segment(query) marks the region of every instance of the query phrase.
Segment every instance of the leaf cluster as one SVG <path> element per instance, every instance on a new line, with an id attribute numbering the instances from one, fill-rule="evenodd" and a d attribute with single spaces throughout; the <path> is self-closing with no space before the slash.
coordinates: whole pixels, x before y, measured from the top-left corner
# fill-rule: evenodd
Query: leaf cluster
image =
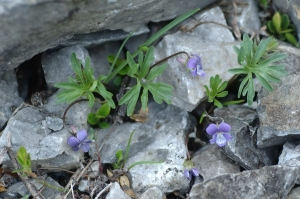
<path id="1" fill-rule="evenodd" d="M 300 43 L 298 43 L 296 38 L 295 35 L 296 31 L 295 26 L 290 23 L 290 20 L 287 14 L 281 14 L 278 12 L 276 12 L 273 16 L 271 21 L 268 21 L 267 26 L 267 30 L 269 33 L 269 34 L 273 35 L 279 39 L 283 41 L 287 41 L 293 45 L 299 48 L 300 48 Z"/>
<path id="2" fill-rule="evenodd" d="M 110 114 L 111 108 L 108 103 L 105 103 L 98 109 L 96 113 L 89 113 L 87 119 L 89 124 L 93 125 L 97 125 L 101 128 L 105 128 L 109 127 L 109 125 L 104 119 Z"/>
<path id="3" fill-rule="evenodd" d="M 63 82 L 57 83 L 53 86 L 64 90 L 60 92 L 57 95 L 56 103 L 71 103 L 79 98 L 83 96 L 87 98 L 89 101 L 88 103 L 89 107 L 92 107 L 95 101 L 95 97 L 93 93 L 94 92 L 99 94 L 106 100 L 110 107 L 115 108 L 115 105 L 112 99 L 113 94 L 107 91 L 105 87 L 101 81 L 105 79 L 105 76 L 99 76 L 97 80 L 94 77 L 94 72 L 90 65 L 90 60 L 88 57 L 85 61 L 85 65 L 83 69 L 80 60 L 76 58 L 76 54 L 72 52 L 71 58 L 72 68 L 75 73 L 75 78 L 68 77 L 68 82 Z"/>
<path id="4" fill-rule="evenodd" d="M 209 89 L 207 85 L 204 85 L 205 91 L 206 89 L 206 94 L 208 97 L 208 102 L 214 102 L 214 105 L 218 107 L 218 108 L 222 108 L 224 106 L 215 98 L 219 98 L 227 96 L 228 92 L 229 91 L 225 91 L 226 88 L 228 83 L 227 81 L 222 81 L 222 79 L 220 79 L 219 75 L 214 76 L 216 77 L 212 77 L 210 78 L 210 82 Z"/>
<path id="5" fill-rule="evenodd" d="M 31 164 L 31 160 L 30 155 L 27 151 L 25 147 L 21 146 L 17 152 L 17 156 L 16 158 L 18 163 L 19 163 L 21 167 L 22 168 L 18 170 L 14 170 L 13 173 L 18 172 L 22 172 L 27 175 L 28 175 L 28 176 L 32 174 Z"/>
<path id="6" fill-rule="evenodd" d="M 273 89 L 270 83 L 278 83 L 282 80 L 280 78 L 288 74 L 286 73 L 284 65 L 275 65 L 274 62 L 280 61 L 286 57 L 286 54 L 275 52 L 273 51 L 278 45 L 277 41 L 271 37 L 261 40 L 258 45 L 250 39 L 246 33 L 243 36 L 243 40 L 240 45 L 240 48 L 234 46 L 234 50 L 238 55 L 238 63 L 242 66 L 238 68 L 229 69 L 229 72 L 236 74 L 246 74 L 245 78 L 241 82 L 238 93 L 238 99 L 241 95 L 246 96 L 247 94 L 247 101 L 249 106 L 253 105 L 252 104 L 255 93 L 255 88 L 253 78 L 255 76 L 266 90 L 270 92 L 274 90 Z"/>
<path id="7" fill-rule="evenodd" d="M 151 64 L 154 60 L 154 47 L 151 45 L 145 55 L 141 50 L 138 56 L 138 62 L 136 63 L 132 55 L 127 51 L 127 61 L 130 68 L 126 74 L 131 77 L 136 79 L 137 84 L 130 89 L 119 101 L 119 105 L 127 104 L 127 115 L 130 116 L 133 114 L 136 105 L 141 91 L 142 91 L 141 99 L 142 105 L 142 109 L 146 110 L 148 102 L 148 92 L 150 92 L 157 103 L 160 104 L 164 101 L 170 105 L 173 94 L 172 96 L 172 86 L 162 83 L 156 83 L 152 81 L 164 71 L 168 64 L 164 63 L 155 67 L 151 68 Z"/>

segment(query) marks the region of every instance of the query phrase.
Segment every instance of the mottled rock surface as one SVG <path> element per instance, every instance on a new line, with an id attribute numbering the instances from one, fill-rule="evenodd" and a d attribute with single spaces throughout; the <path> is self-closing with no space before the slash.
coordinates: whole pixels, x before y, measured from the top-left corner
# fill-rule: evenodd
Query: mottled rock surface
<path id="1" fill-rule="evenodd" d="M 300 110 L 299 108 L 300 104 L 299 97 L 300 75 L 290 75 L 283 78 L 281 83 L 273 86 L 274 91 L 270 93 L 263 89 L 261 91 L 258 96 L 258 106 L 257 110 L 259 117 L 260 121 L 260 125 L 257 136 L 257 147 L 265 147 L 283 144 L 288 141 L 292 141 L 296 139 L 300 139 L 300 118 L 299 120 Z"/>
<path id="2" fill-rule="evenodd" d="M 191 199 L 201 199 L 230 198 L 240 198 L 249 199 L 258 198 L 262 199 L 273 198 L 286 198 L 288 193 L 294 185 L 296 180 L 298 176 L 299 169 L 298 168 L 279 166 L 271 166 L 267 167 L 264 167 L 258 170 L 245 171 L 241 173 L 237 174 L 229 174 L 223 175 L 193 186 L 189 195 Z"/>

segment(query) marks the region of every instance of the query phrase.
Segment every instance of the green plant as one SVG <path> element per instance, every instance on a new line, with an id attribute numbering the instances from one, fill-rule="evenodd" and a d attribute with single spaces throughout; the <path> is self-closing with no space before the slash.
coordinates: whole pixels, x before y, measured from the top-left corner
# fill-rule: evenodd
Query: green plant
<path id="1" fill-rule="evenodd" d="M 20 164 L 21 168 L 22 169 L 14 170 L 13 173 L 19 172 L 21 172 L 26 176 L 35 176 L 31 169 L 31 160 L 30 155 L 27 151 L 25 147 L 21 146 L 17 152 L 17 156 L 16 158 L 18 163 Z"/>
<path id="2" fill-rule="evenodd" d="M 98 109 L 96 113 L 89 113 L 87 119 L 89 124 L 93 125 L 97 125 L 101 128 L 105 128 L 109 127 L 109 123 L 108 123 L 105 121 L 103 121 L 109 114 L 111 110 L 111 108 L 108 103 L 105 103 Z"/>
<path id="3" fill-rule="evenodd" d="M 284 65 L 275 65 L 274 62 L 280 61 L 286 57 L 286 54 L 276 52 L 273 51 L 278 45 L 277 41 L 271 37 L 261 40 L 258 45 L 250 39 L 248 35 L 244 33 L 243 40 L 240 45 L 240 48 L 234 46 L 234 50 L 238 55 L 238 62 L 242 67 L 237 68 L 229 69 L 229 72 L 236 74 L 244 74 L 246 75 L 240 85 L 238 93 L 238 99 L 241 95 L 246 96 L 247 94 L 247 101 L 249 106 L 252 105 L 255 93 L 254 81 L 253 80 L 254 76 L 258 79 L 261 84 L 267 91 L 271 92 L 273 89 L 270 83 L 278 83 L 282 80 L 280 78 L 288 74 L 286 73 Z"/>
<path id="4" fill-rule="evenodd" d="M 270 34 L 283 41 L 287 41 L 295 46 L 299 48 L 300 46 L 300 45 L 297 41 L 297 40 L 295 36 L 296 30 L 294 26 L 290 22 L 290 20 L 287 14 L 281 14 L 278 12 L 276 12 L 273 16 L 271 22 L 270 20 L 267 24 L 267 30 Z"/>
<path id="5" fill-rule="evenodd" d="M 126 149 L 125 155 L 123 158 L 123 152 L 122 150 L 118 150 L 115 154 L 116 158 L 117 158 L 117 162 L 116 162 L 112 164 L 114 170 L 115 169 L 123 169 L 124 165 L 128 158 L 132 137 L 135 131 L 132 131 L 129 138 Z M 137 162 L 128 167 L 127 171 L 128 171 L 135 166 L 143 164 L 154 164 L 161 163 L 164 161 L 141 161 Z"/>
<path id="6" fill-rule="evenodd" d="M 150 91 L 155 101 L 160 104 L 164 101 L 170 104 L 172 96 L 172 86 L 162 83 L 154 83 L 153 80 L 157 77 L 164 71 L 167 66 L 166 62 L 162 64 L 151 69 L 151 64 L 154 59 L 154 46 L 150 46 L 145 56 L 143 52 L 140 52 L 138 58 L 138 63 L 135 62 L 131 54 L 127 51 L 127 60 L 130 68 L 127 74 L 129 76 L 136 79 L 137 84 L 130 89 L 119 101 L 119 105 L 127 104 L 127 115 L 130 116 L 133 114 L 137 102 L 142 88 L 143 90 L 141 97 L 142 106 L 143 110 L 146 110 L 148 101 L 148 91 Z"/>
<path id="7" fill-rule="evenodd" d="M 88 58 L 86 59 L 84 68 L 81 67 L 81 61 L 76 58 L 76 54 L 72 52 L 71 58 L 72 68 L 75 73 L 75 79 L 69 77 L 67 82 L 63 82 L 57 83 L 53 86 L 64 90 L 58 93 L 56 103 L 71 103 L 84 95 L 89 100 L 88 107 L 92 107 L 95 101 L 95 97 L 93 93 L 95 92 L 101 95 L 112 108 L 115 108 L 115 104 L 112 99 L 113 94 L 107 91 L 105 87 L 102 82 L 106 77 L 101 75 L 96 79 L 94 78 L 94 74 L 93 70 L 90 65 L 90 59 Z"/>
<path id="8" fill-rule="evenodd" d="M 216 77 L 212 77 L 210 78 L 210 82 L 209 89 L 207 85 L 204 85 L 205 91 L 206 89 L 206 94 L 208 97 L 208 102 L 214 102 L 214 105 L 218 107 L 218 108 L 222 108 L 223 107 L 221 103 L 215 98 L 218 97 L 218 98 L 227 96 L 228 92 L 229 91 L 225 91 L 226 88 L 228 83 L 227 81 L 223 81 L 222 83 L 222 79 L 220 79 L 219 75 L 214 76 Z"/>

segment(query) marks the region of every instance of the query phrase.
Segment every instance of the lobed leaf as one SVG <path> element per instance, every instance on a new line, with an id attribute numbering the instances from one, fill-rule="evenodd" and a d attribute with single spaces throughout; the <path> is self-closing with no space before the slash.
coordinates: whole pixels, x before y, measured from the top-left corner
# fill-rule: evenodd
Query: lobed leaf
<path id="1" fill-rule="evenodd" d="M 248 71 L 244 68 L 231 68 L 233 69 L 229 69 L 228 72 L 235 74 L 248 74 Z"/>
<path id="2" fill-rule="evenodd" d="M 259 81 L 262 85 L 268 92 L 272 92 L 273 90 L 272 86 L 270 84 L 264 77 L 259 74 L 256 74 L 256 78 L 257 77 Z"/>
<path id="3" fill-rule="evenodd" d="M 164 63 L 151 69 L 146 79 L 149 81 L 153 80 L 154 79 L 160 75 L 161 75 L 163 71 L 164 71 L 167 66 L 167 63 Z"/>
<path id="4" fill-rule="evenodd" d="M 143 91 L 142 95 L 141 96 L 142 108 L 145 112 L 146 111 L 148 102 L 148 89 L 144 88 Z"/>
<path id="5" fill-rule="evenodd" d="M 254 64 L 258 63 L 261 58 L 266 51 L 270 42 L 271 42 L 272 38 L 270 37 L 267 39 L 265 39 L 261 40 L 254 55 L 253 64 Z"/>
<path id="6" fill-rule="evenodd" d="M 257 67 L 263 67 L 267 66 L 272 63 L 275 62 L 282 60 L 288 56 L 285 54 L 281 54 L 275 53 L 273 54 L 272 54 L 266 59 L 262 61 L 258 62 Z"/>
<path id="7" fill-rule="evenodd" d="M 144 62 L 143 63 L 140 67 L 140 70 L 141 76 L 139 77 L 143 78 L 148 74 L 151 64 L 154 60 L 154 47 L 152 46 L 150 46 L 144 58 Z"/>

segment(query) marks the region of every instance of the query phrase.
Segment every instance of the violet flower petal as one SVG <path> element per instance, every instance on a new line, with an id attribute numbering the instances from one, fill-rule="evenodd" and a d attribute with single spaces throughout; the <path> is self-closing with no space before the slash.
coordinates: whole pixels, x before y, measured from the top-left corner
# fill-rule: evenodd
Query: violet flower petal
<path id="1" fill-rule="evenodd" d="M 217 133 L 215 134 L 214 134 L 211 140 L 209 140 L 211 144 L 216 144 Z"/>
<path id="2" fill-rule="evenodd" d="M 80 148 L 82 151 L 87 152 L 88 152 L 90 148 L 89 143 L 85 143 L 81 145 Z"/>
<path id="3" fill-rule="evenodd" d="M 207 74 L 202 70 L 197 70 L 197 75 L 201 76 L 205 76 Z"/>
<path id="4" fill-rule="evenodd" d="M 197 168 L 192 168 L 192 170 L 191 171 L 194 176 L 199 176 L 199 172 Z"/>
<path id="5" fill-rule="evenodd" d="M 75 147 L 79 145 L 80 143 L 80 142 L 76 137 L 72 136 L 67 139 L 67 143 L 72 147 Z"/>
<path id="6" fill-rule="evenodd" d="M 80 142 L 84 141 L 87 137 L 87 133 L 86 130 L 81 130 L 77 132 L 77 137 Z"/>
<path id="7" fill-rule="evenodd" d="M 216 139 L 216 144 L 221 147 L 225 146 L 227 141 L 225 137 L 224 138 L 223 133 L 217 133 L 216 136 L 217 134 Z"/>
<path id="8" fill-rule="evenodd" d="M 184 172 L 184 176 L 188 178 L 189 179 L 191 179 L 191 177 L 190 173 L 188 169 L 185 169 Z"/>
<path id="9" fill-rule="evenodd" d="M 192 57 L 188 60 L 187 65 L 187 67 L 191 69 L 196 69 L 197 67 L 196 68 L 197 64 L 197 60 L 198 62 L 197 58 Z"/>
<path id="10" fill-rule="evenodd" d="M 200 63 L 201 63 L 201 57 L 195 54 L 190 54 L 193 56 L 197 58 L 197 62 Z"/>
<path id="11" fill-rule="evenodd" d="M 229 124 L 222 122 L 219 126 L 219 131 L 222 132 L 226 133 L 230 131 L 231 130 L 231 126 Z"/>
<path id="12" fill-rule="evenodd" d="M 75 146 L 71 148 L 75 151 L 78 151 L 79 149 L 79 145 Z"/>
<path id="13" fill-rule="evenodd" d="M 218 132 L 218 128 L 215 124 L 211 124 L 206 128 L 206 132 L 210 135 L 213 135 L 217 133 Z"/>
<path id="14" fill-rule="evenodd" d="M 227 141 L 231 140 L 233 137 L 228 133 L 223 133 L 223 135 Z"/>

